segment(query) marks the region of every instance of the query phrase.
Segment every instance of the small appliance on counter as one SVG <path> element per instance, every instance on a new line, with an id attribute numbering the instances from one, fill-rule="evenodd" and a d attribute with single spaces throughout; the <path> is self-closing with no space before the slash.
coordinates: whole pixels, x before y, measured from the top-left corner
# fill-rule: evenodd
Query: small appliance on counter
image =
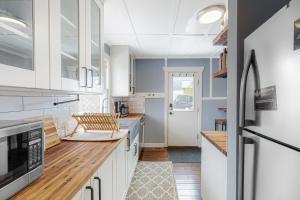
<path id="1" fill-rule="evenodd" d="M 44 171 L 44 138 L 43 121 L 27 121 L 0 121 L 0 199 L 7 199 L 25 187 L 38 178 L 43 175 Z"/>
<path id="2" fill-rule="evenodd" d="M 115 103 L 114 101 L 115 113 L 120 113 L 121 118 L 122 117 L 124 117 L 128 116 L 129 112 L 128 102 L 126 101 L 116 101 Z"/>

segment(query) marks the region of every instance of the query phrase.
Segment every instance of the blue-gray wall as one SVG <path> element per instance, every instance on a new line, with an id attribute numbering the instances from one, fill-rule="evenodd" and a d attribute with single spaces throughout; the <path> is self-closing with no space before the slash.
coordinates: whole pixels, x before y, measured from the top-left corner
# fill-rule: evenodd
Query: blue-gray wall
<path id="1" fill-rule="evenodd" d="M 136 92 L 140 93 L 147 92 L 164 92 L 164 74 L 163 67 L 165 66 L 165 62 L 164 59 L 137 59 L 135 63 L 136 65 Z"/>
<path id="2" fill-rule="evenodd" d="M 145 115 L 146 113 L 145 120 L 145 132 L 144 141 L 147 143 L 164 143 L 164 99 L 146 99 L 145 102 Z"/>
<path id="3" fill-rule="evenodd" d="M 212 69 L 212 73 L 218 70 L 218 59 L 203 58 L 167 59 L 167 63 L 165 63 L 165 58 L 159 59 L 136 59 L 136 93 L 144 93 L 153 92 L 160 93 L 164 92 L 164 72 L 163 67 L 167 65 L 169 67 L 204 67 L 203 76 L 202 91 L 204 99 L 202 105 L 202 130 L 214 130 L 214 123 L 215 119 L 221 119 L 226 118 L 226 114 L 223 112 L 218 110 L 219 107 L 226 107 L 227 103 L 226 98 L 217 99 L 220 97 L 227 97 L 227 80 L 220 78 L 216 79 L 211 77 L 211 67 Z M 146 100 L 145 105 L 146 109 L 145 111 L 149 118 L 146 128 L 145 143 L 164 143 L 164 123 L 158 123 L 158 120 L 164 121 L 164 100 L 152 99 L 154 100 Z"/>

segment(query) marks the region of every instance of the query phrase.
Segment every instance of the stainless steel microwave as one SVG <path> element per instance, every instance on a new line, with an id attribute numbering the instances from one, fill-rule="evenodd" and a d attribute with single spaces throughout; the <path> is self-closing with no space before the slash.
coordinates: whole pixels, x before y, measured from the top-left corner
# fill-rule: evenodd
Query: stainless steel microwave
<path id="1" fill-rule="evenodd" d="M 28 185 L 42 175 L 44 171 L 44 136 L 43 123 L 40 121 L 0 121 L 0 199 L 7 199 Z"/>

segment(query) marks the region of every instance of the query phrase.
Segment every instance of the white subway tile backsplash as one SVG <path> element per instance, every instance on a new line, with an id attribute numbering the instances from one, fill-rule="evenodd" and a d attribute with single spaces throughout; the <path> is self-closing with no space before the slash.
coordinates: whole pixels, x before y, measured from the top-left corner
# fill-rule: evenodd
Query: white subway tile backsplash
<path id="1" fill-rule="evenodd" d="M 24 110 L 31 110 L 42 109 L 46 109 L 53 108 L 54 106 L 53 104 L 55 101 L 56 100 L 55 97 L 23 97 L 24 105 Z"/>
<path id="2" fill-rule="evenodd" d="M 0 120 L 17 120 L 22 119 L 29 118 L 37 116 L 42 116 L 43 114 L 43 110 L 33 110 L 29 111 L 14 112 L 0 113 Z"/>
<path id="3" fill-rule="evenodd" d="M 11 112 L 22 111 L 23 109 L 22 97 L 20 97 L 0 96 L 0 112 Z"/>
<path id="4" fill-rule="evenodd" d="M 57 128 L 58 132 L 60 136 L 64 136 L 68 133 L 72 132 L 76 125 L 76 121 L 72 118 L 72 114 L 83 112 L 100 112 L 101 110 L 100 103 L 101 105 L 101 96 L 97 95 L 80 95 L 80 101 L 63 104 L 56 106 L 53 105 L 54 102 L 59 102 L 61 101 L 72 100 L 78 97 L 75 95 L 48 95 L 44 96 L 41 93 L 40 96 L 31 96 L 27 95 L 21 96 L 0 96 L 0 120 L 9 120 L 24 119 L 39 116 L 44 116 L 48 115 L 52 116 Z M 5 93 L 3 92 L 0 94 L 5 95 Z"/>

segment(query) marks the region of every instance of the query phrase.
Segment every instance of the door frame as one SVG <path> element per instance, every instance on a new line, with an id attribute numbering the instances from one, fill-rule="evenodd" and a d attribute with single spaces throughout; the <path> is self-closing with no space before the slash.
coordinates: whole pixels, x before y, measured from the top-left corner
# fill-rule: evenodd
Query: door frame
<path id="1" fill-rule="evenodd" d="M 169 114 L 168 116 L 169 92 L 169 72 L 178 72 L 199 73 L 199 91 L 196 104 L 197 103 L 198 105 L 198 123 L 197 134 L 199 134 L 201 130 L 202 126 L 202 90 L 203 86 L 202 82 L 203 76 L 204 67 L 202 66 L 194 66 L 188 67 L 190 66 L 174 67 L 170 67 L 166 66 L 162 68 L 164 69 L 165 88 L 164 111 L 164 122 L 165 126 L 164 127 L 165 147 L 168 147 L 168 120 Z"/>

